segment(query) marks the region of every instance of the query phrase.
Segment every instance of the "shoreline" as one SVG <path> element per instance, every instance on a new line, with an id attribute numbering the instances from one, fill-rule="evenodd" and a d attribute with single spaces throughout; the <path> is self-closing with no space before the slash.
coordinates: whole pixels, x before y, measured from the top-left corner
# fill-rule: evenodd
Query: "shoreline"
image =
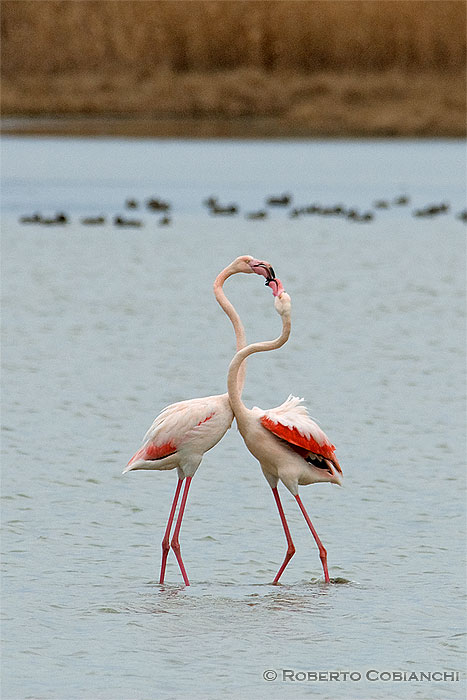
<path id="1" fill-rule="evenodd" d="M 148 117 L 129 115 L 95 115 L 26 116 L 4 116 L 0 122 L 0 134 L 4 136 L 75 137 L 106 137 L 201 140 L 205 139 L 250 140 L 272 139 L 270 140 L 343 139 L 349 140 L 356 139 L 370 140 L 391 138 L 401 140 L 454 140 L 465 139 L 465 133 L 451 133 L 429 132 L 421 134 L 407 133 L 387 133 L 355 128 L 331 132 L 314 128 L 308 124 L 292 124 L 279 118 L 189 118 L 183 119 L 179 117 L 167 118 Z"/>
<path id="2" fill-rule="evenodd" d="M 16 76 L 15 80 L 2 76 L 2 133 L 179 138 L 376 138 L 380 137 L 425 138 L 461 138 L 466 136 L 465 74 L 421 73 L 402 74 L 397 72 L 369 73 L 268 74 L 248 69 L 212 74 L 193 74 L 158 73 L 144 79 L 132 72 L 110 76 L 96 76 L 87 72 L 56 76 Z"/>

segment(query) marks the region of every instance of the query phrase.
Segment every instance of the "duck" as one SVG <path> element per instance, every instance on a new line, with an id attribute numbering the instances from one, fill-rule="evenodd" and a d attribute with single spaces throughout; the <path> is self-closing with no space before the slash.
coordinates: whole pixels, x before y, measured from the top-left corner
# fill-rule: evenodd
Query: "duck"
<path id="1" fill-rule="evenodd" d="M 335 206 L 329 207 L 325 207 L 320 210 L 321 215 L 338 215 L 338 216 L 345 213 L 344 209 L 341 205 L 337 205 Z"/>
<path id="2" fill-rule="evenodd" d="M 413 215 L 417 217 L 426 217 L 435 216 L 441 213 L 448 213 L 450 206 L 446 203 L 442 203 L 438 205 L 430 205 L 425 207 L 425 208 L 414 210 Z"/>
<path id="3" fill-rule="evenodd" d="M 41 218 L 41 223 L 45 225 L 67 224 L 69 220 L 68 219 L 67 215 L 61 212 L 58 212 L 54 218 Z"/>
<path id="4" fill-rule="evenodd" d="M 41 215 L 37 213 L 32 214 L 34 215 L 25 215 L 20 217 L 19 220 L 20 223 L 26 224 L 41 223 L 42 219 Z"/>
<path id="5" fill-rule="evenodd" d="M 223 206 L 218 204 L 214 204 L 210 209 L 210 213 L 216 215 L 232 215 L 238 213 L 238 205 L 234 204 L 231 204 Z"/>
<path id="6" fill-rule="evenodd" d="M 255 220 L 264 219 L 267 217 L 267 212 L 263 210 L 261 210 L 254 212 L 250 212 L 245 215 L 246 218 L 251 220 Z"/>
<path id="7" fill-rule="evenodd" d="M 104 224 L 106 220 L 104 216 L 97 216 L 95 217 L 85 217 L 81 219 L 81 223 L 84 225 L 100 225 Z"/>
<path id="8" fill-rule="evenodd" d="M 146 203 L 148 209 L 156 211 L 166 211 L 170 210 L 170 203 L 156 198 L 150 198 Z"/>
<path id="9" fill-rule="evenodd" d="M 114 219 L 114 225 L 124 227 L 141 227 L 143 223 L 139 220 L 133 219 L 124 219 L 123 217 L 117 216 Z"/>
<path id="10" fill-rule="evenodd" d="M 215 206 L 218 202 L 218 198 L 216 197 L 211 196 L 203 200 L 203 205 L 204 205 L 209 208 L 211 208 Z"/>
<path id="11" fill-rule="evenodd" d="M 272 195 L 266 198 L 266 204 L 270 206 L 287 206 L 291 204 L 292 200 L 292 195 L 288 194 L 284 194 L 280 195 Z"/>
<path id="12" fill-rule="evenodd" d="M 404 195 L 399 196 L 394 199 L 394 204 L 398 206 L 403 206 L 409 204 L 410 200 L 408 196 Z"/>
<path id="13" fill-rule="evenodd" d="M 306 213 L 306 211 L 304 207 L 298 208 L 297 207 L 289 210 L 289 218 L 297 218 L 301 215 L 305 213 Z"/>

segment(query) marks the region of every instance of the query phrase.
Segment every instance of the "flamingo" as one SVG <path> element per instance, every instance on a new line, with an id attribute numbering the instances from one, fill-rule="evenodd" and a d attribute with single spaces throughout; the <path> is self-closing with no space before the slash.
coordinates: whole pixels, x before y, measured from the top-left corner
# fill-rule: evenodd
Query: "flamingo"
<path id="1" fill-rule="evenodd" d="M 175 554 L 185 585 L 190 585 L 181 554 L 179 539 L 180 531 L 191 481 L 201 462 L 204 454 L 221 440 L 233 421 L 233 414 L 227 393 L 223 394 L 191 399 L 169 405 L 158 415 L 144 437 L 142 446 L 130 460 L 123 473 L 138 470 L 166 470 L 177 469 L 178 480 L 162 544 L 162 556 L 159 583 L 164 583 L 167 558 L 171 546 Z M 223 285 L 230 276 L 239 273 L 256 273 L 265 277 L 267 281 L 274 278 L 274 271 L 269 263 L 245 255 L 237 258 L 218 275 L 214 283 L 214 292 L 217 300 L 231 321 L 236 335 L 237 351 L 246 345 L 244 330 L 239 316 L 223 290 Z M 182 485 L 186 479 L 177 519 L 171 542 L 169 543 L 170 534 Z M 242 390 L 245 374 L 241 372 L 238 387 Z"/>
<path id="2" fill-rule="evenodd" d="M 255 407 L 250 411 L 241 400 L 242 385 L 239 380 L 242 364 L 250 354 L 281 348 L 289 338 L 291 326 L 291 300 L 278 278 L 265 282 L 273 291 L 275 308 L 282 318 L 282 334 L 274 340 L 254 343 L 238 350 L 230 365 L 228 375 L 228 394 L 238 427 L 249 451 L 259 462 L 264 475 L 272 490 L 287 542 L 287 551 L 283 562 L 273 582 L 277 584 L 284 570 L 295 552 L 294 546 L 277 487 L 280 480 L 295 498 L 317 544 L 326 582 L 330 582 L 327 563 L 327 553 L 317 533 L 299 496 L 298 486 L 326 482 L 341 484 L 342 471 L 335 454 L 335 448 L 320 427 L 312 420 L 304 406 L 300 405 L 304 400 L 291 395 L 278 407 L 266 410 Z"/>

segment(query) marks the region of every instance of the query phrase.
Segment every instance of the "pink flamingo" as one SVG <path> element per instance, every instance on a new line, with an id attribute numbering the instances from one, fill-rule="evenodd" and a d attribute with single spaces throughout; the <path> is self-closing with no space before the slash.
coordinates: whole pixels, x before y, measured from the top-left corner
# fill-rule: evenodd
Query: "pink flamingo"
<path id="1" fill-rule="evenodd" d="M 273 409 L 263 410 L 259 408 L 247 409 L 241 399 L 241 385 L 239 381 L 239 373 L 243 362 L 251 354 L 280 348 L 289 338 L 291 326 L 291 301 L 289 295 L 285 292 L 278 278 L 265 283 L 273 290 L 275 308 L 282 318 L 282 334 L 275 340 L 254 343 L 238 351 L 230 364 L 228 375 L 228 394 L 238 427 L 250 452 L 260 463 L 264 476 L 271 487 L 283 527 L 288 547 L 284 560 L 274 580 L 277 583 L 295 551 L 277 488 L 279 479 L 295 498 L 301 510 L 317 544 L 326 582 L 330 582 L 327 564 L 327 553 L 308 515 L 298 493 L 298 486 L 322 482 L 341 483 L 342 470 L 334 453 L 335 448 L 320 427 L 310 418 L 305 407 L 300 405 L 303 399 L 291 396 L 281 405 Z"/>
<path id="2" fill-rule="evenodd" d="M 166 470 L 177 469 L 178 481 L 162 543 L 162 557 L 159 583 L 164 582 L 168 554 L 171 546 L 175 553 L 185 584 L 190 585 L 181 554 L 179 536 L 189 490 L 192 479 L 202 460 L 204 454 L 221 440 L 233 421 L 233 414 L 227 393 L 224 394 L 192 399 L 175 403 L 166 407 L 156 418 L 144 437 L 142 446 L 131 459 L 123 473 L 136 470 Z M 274 278 L 274 271 L 269 263 L 255 259 L 250 256 L 240 256 L 219 273 L 214 283 L 214 292 L 217 300 L 233 324 L 236 337 L 237 351 L 246 345 L 245 334 L 239 315 L 223 291 L 223 284 L 231 275 L 239 273 L 256 273 L 265 277 L 267 281 Z M 186 479 L 179 511 L 172 539 L 169 544 L 170 534 L 182 485 L 184 479 Z M 242 390 L 245 374 L 241 372 L 238 382 L 239 391 Z"/>

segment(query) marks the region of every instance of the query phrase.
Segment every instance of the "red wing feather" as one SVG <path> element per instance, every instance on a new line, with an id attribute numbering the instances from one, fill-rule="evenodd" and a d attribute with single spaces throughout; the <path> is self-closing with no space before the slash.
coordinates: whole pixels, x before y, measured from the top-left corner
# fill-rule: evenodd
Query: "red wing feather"
<path id="1" fill-rule="evenodd" d="M 214 416 L 214 412 L 210 414 L 207 417 L 202 420 L 198 422 L 197 427 L 201 425 L 209 420 Z"/>
<path id="2" fill-rule="evenodd" d="M 337 461 L 334 454 L 335 446 L 329 443 L 320 444 L 314 440 L 312 436 L 307 437 L 300 433 L 297 428 L 291 428 L 275 422 L 262 415 L 261 420 L 262 425 L 268 430 L 277 436 L 293 445 L 328 459 Z"/>
<path id="3" fill-rule="evenodd" d="M 173 442 L 169 442 L 157 446 L 151 443 L 143 446 L 131 459 L 128 464 L 131 464 L 138 460 L 155 460 L 160 459 L 174 453 L 176 451 L 176 447 Z"/>

